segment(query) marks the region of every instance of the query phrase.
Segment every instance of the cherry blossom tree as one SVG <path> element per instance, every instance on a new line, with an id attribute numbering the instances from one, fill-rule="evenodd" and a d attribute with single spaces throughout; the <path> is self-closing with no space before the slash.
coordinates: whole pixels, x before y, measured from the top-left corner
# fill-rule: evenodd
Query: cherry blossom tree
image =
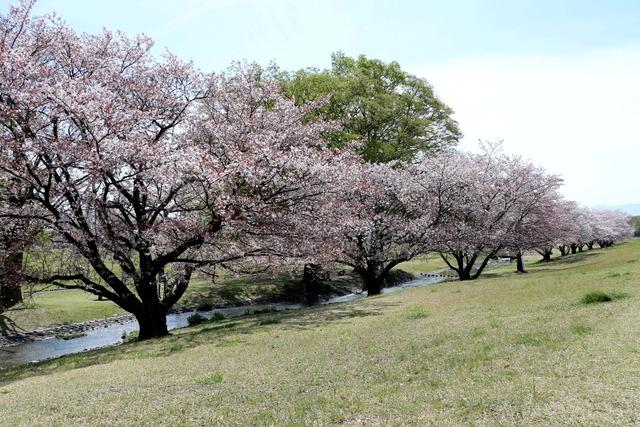
<path id="1" fill-rule="evenodd" d="M 478 278 L 490 260 L 501 251 L 518 251 L 525 247 L 533 246 L 532 241 L 526 242 L 536 218 L 543 216 L 546 199 L 553 200 L 560 181 L 557 177 L 548 175 L 541 169 L 517 157 L 504 155 L 499 146 L 487 145 L 481 154 L 458 152 L 452 152 L 436 158 L 426 160 L 423 168 L 433 170 L 440 180 L 433 180 L 434 193 L 439 205 L 437 241 L 442 258 L 450 268 L 458 273 L 460 280 L 470 280 Z"/>
<path id="2" fill-rule="evenodd" d="M 129 38 L 106 30 L 96 35 L 78 34 L 54 17 L 30 17 L 27 4 L 0 18 L 0 119 L 1 131 L 0 169 L 29 190 L 29 201 L 39 208 L 21 215 L 37 219 L 63 238 L 75 261 L 61 266 L 58 273 L 30 279 L 78 289 L 109 299 L 137 317 L 141 339 L 167 335 L 166 314 L 185 292 L 195 269 L 260 255 L 266 261 L 283 253 L 288 230 L 301 230 L 301 220 L 313 211 L 313 205 L 324 197 L 324 189 L 342 155 L 326 148 L 320 135 L 328 129 L 326 122 L 300 123 L 314 105 L 298 107 L 279 93 L 277 82 L 256 66 L 237 66 L 222 76 L 208 76 L 167 53 L 161 62 L 150 56 L 151 41 L 146 37 Z"/>
<path id="3" fill-rule="evenodd" d="M 561 200 L 548 206 L 548 210 L 544 215 L 539 218 L 539 222 L 534 230 L 536 243 L 534 250 L 540 254 L 543 262 L 551 262 L 554 247 L 559 246 L 566 252 L 568 250 L 564 245 L 566 242 L 573 241 L 579 232 L 579 229 L 574 219 L 574 212 L 576 208 L 575 202 L 564 200 Z"/>
<path id="4" fill-rule="evenodd" d="M 614 242 L 622 240 L 632 236 L 632 228 L 630 224 L 630 217 L 624 213 L 619 211 L 603 210 L 595 210 L 580 206 L 574 205 L 566 211 L 573 225 L 574 232 L 566 237 L 559 243 L 558 247 L 562 255 L 564 256 L 570 253 L 575 254 L 582 251 L 586 248 L 590 250 L 597 244 L 602 248 L 611 246 Z"/>
<path id="5" fill-rule="evenodd" d="M 594 228 L 595 222 L 595 218 L 592 210 L 578 205 L 573 211 L 573 221 L 577 228 L 576 232 L 571 238 L 567 240 L 568 244 L 568 248 L 571 253 L 575 254 L 580 251 L 581 252 L 586 245 L 591 250 L 596 237 Z"/>
<path id="6" fill-rule="evenodd" d="M 333 232 L 340 231 L 333 240 L 329 239 L 325 240 L 336 247 L 336 261 L 351 266 L 362 279 L 365 289 L 369 296 L 379 294 L 389 273 L 395 266 L 429 250 L 432 239 L 430 238 L 436 219 L 434 212 L 435 202 L 430 198 L 425 196 L 416 177 L 420 173 L 416 169 L 403 167 L 399 164 L 360 164 L 358 168 L 352 168 L 347 176 L 341 181 L 344 185 L 339 195 L 341 220 L 333 224 Z M 326 248 L 325 252 L 331 252 L 331 248 Z"/>
<path id="7" fill-rule="evenodd" d="M 548 248 L 543 253 L 543 260 L 550 256 L 549 247 L 553 247 L 553 243 L 567 234 L 571 229 L 563 222 L 561 213 L 563 201 L 562 196 L 557 191 L 561 184 L 561 180 L 556 176 L 547 174 L 543 169 L 527 164 L 520 173 L 528 175 L 529 182 L 525 184 L 527 186 L 521 188 L 521 199 L 516 207 L 514 217 L 515 221 L 511 243 L 507 245 L 507 251 L 516 258 L 516 272 L 521 273 L 526 273 L 523 254 L 527 251 L 536 250 L 541 247 Z"/>
<path id="8" fill-rule="evenodd" d="M 611 210 L 596 210 L 591 212 L 592 231 L 593 230 L 592 240 L 597 242 L 601 248 L 611 247 L 616 242 L 633 236 L 633 229 L 631 225 L 630 216 L 621 211 Z"/>

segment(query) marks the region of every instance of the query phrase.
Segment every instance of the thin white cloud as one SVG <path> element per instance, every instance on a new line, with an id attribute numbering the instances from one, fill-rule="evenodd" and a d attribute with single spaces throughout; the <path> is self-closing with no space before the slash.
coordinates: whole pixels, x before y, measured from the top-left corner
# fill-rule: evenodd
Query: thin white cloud
<path id="1" fill-rule="evenodd" d="M 186 11 L 179 15 L 156 27 L 150 31 L 150 35 L 155 36 L 159 35 L 164 32 L 177 28 L 186 24 L 193 19 L 216 7 L 219 7 L 227 3 L 225 0 L 205 0 L 198 2 L 187 2 L 183 3 L 183 7 Z"/>
<path id="2" fill-rule="evenodd" d="M 520 154 L 544 166 L 552 172 L 561 174 L 565 180 L 564 192 L 569 197 L 587 205 L 635 203 L 640 201 L 640 139 L 638 127 L 640 116 L 640 49 L 631 48 L 595 52 L 585 55 L 560 57 L 519 56 L 515 57 L 471 58 L 410 70 L 429 79 L 442 99 L 455 110 L 465 136 L 462 147 L 471 150 L 479 139 L 503 139 L 506 151 Z"/>

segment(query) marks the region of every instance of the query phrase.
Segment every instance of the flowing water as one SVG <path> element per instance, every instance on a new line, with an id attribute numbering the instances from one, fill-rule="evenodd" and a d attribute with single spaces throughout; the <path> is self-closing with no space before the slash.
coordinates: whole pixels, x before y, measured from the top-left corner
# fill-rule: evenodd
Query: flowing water
<path id="1" fill-rule="evenodd" d="M 102 328 L 86 331 L 86 335 L 78 338 L 67 340 L 54 338 L 24 343 L 13 346 L 0 348 L 0 369 L 4 368 L 58 357 L 122 343 L 124 335 L 138 330 L 138 323 L 134 320 L 125 323 L 109 325 Z M 226 319 L 251 314 L 257 311 L 272 310 L 280 311 L 303 308 L 303 304 L 267 304 L 216 309 L 206 312 L 198 312 L 209 319 L 215 314 L 223 315 Z M 397 286 L 383 289 L 383 293 L 389 293 L 408 288 L 434 284 L 447 280 L 447 276 L 430 276 L 409 281 Z M 180 313 L 168 314 L 167 319 L 167 325 L 169 330 L 187 327 L 189 317 L 196 311 L 189 311 Z M 322 305 L 331 304 L 349 301 L 366 296 L 366 292 L 335 297 L 321 302 Z"/>

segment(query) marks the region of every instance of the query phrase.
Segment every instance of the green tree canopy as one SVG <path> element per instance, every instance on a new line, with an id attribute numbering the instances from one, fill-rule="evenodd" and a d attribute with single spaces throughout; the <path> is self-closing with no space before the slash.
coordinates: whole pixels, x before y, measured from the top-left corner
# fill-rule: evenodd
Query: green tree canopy
<path id="1" fill-rule="evenodd" d="M 430 84 L 425 80 L 412 75 L 402 70 L 397 62 L 385 63 L 376 59 L 370 59 L 362 55 L 353 59 L 339 52 L 332 55 L 332 65 L 330 70 L 308 69 L 282 75 L 283 85 L 288 95 L 294 98 L 298 105 L 329 96 L 329 102 L 314 113 L 316 117 L 339 121 L 343 124 L 340 130 L 329 133 L 326 137 L 332 145 L 341 146 L 355 140 L 364 141 L 360 152 L 365 160 L 371 162 L 386 162 L 394 160 L 412 160 L 418 153 L 438 151 L 457 142 L 461 135 L 457 122 L 451 118 L 452 110 L 436 97 Z"/>

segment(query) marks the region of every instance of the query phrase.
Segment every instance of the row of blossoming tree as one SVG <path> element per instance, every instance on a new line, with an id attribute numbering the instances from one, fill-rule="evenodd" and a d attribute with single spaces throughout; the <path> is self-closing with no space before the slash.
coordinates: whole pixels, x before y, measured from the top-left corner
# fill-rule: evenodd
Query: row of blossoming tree
<path id="1" fill-rule="evenodd" d="M 184 294 L 194 273 L 221 265 L 281 265 L 338 262 L 348 265 L 361 277 L 369 296 L 380 292 L 391 268 L 420 254 L 436 251 L 463 281 L 478 278 L 492 257 L 505 253 L 522 259 L 523 251 L 538 250 L 549 260 L 553 246 L 565 251 L 609 245 L 629 234 L 627 218 L 618 213 L 588 211 L 562 199 L 558 191 L 562 180 L 518 157 L 509 156 L 490 144 L 479 154 L 457 152 L 442 144 L 437 152 L 418 151 L 408 159 L 384 162 L 367 161 L 376 151 L 364 150 L 360 139 L 341 144 L 327 143 L 327 135 L 335 135 L 345 124 L 316 114 L 329 103 L 327 96 L 300 103 L 284 91 L 277 71 L 240 63 L 222 74 L 205 74 L 168 53 L 161 61 L 150 55 L 151 41 L 142 36 L 133 39 L 106 31 L 97 35 L 78 34 L 54 17 L 30 17 L 30 4 L 24 4 L 0 18 L 0 218 L 2 222 L 3 286 L 14 287 L 24 280 L 83 290 L 114 302 L 138 319 L 141 339 L 167 335 L 166 314 Z M 67 258 L 47 271 L 26 269 L 20 258 L 28 241 L 45 230 Z M 427 105 L 422 125 L 438 131 L 415 136 L 415 141 L 453 140 L 458 133 L 445 108 L 436 103 Z M 411 92 L 399 94 L 402 102 L 411 104 Z"/>

